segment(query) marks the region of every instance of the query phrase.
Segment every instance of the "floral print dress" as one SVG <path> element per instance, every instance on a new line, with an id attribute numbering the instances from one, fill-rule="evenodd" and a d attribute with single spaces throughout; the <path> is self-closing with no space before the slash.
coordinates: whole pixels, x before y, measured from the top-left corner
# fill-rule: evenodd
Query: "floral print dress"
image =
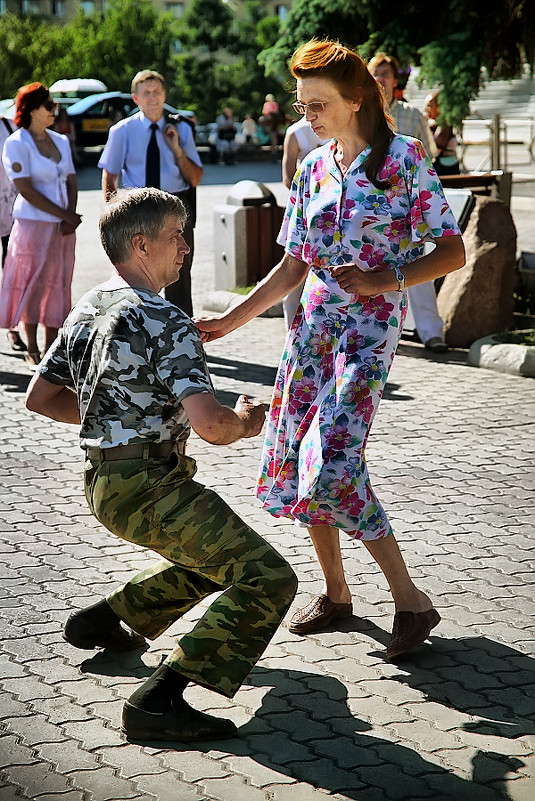
<path id="1" fill-rule="evenodd" d="M 394 136 L 379 178 L 390 182 L 390 188 L 377 189 L 364 174 L 369 147 L 359 154 L 343 177 L 335 161 L 335 140 L 306 156 L 295 176 L 278 241 L 290 255 L 311 265 L 300 304 L 290 330 L 276 379 L 256 492 L 266 510 L 278 517 L 287 517 L 304 526 L 331 525 L 345 531 L 352 539 L 373 540 L 391 534 L 390 523 L 370 484 L 364 452 L 367 437 L 386 382 L 406 313 L 406 292 L 390 292 L 366 299 L 344 292 L 329 271 L 330 266 L 354 262 L 366 270 L 385 270 L 411 262 L 423 255 L 424 242 L 460 233 L 433 167 L 420 141 L 404 136 Z"/>

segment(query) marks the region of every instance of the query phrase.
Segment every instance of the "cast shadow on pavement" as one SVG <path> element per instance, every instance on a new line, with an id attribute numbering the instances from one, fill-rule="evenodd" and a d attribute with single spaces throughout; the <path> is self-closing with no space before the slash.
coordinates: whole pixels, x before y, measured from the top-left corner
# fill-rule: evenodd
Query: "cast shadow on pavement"
<path id="1" fill-rule="evenodd" d="M 213 357 L 209 355 L 208 360 L 211 375 L 227 378 L 238 381 L 246 394 L 247 386 L 256 384 L 265 387 L 273 387 L 276 379 L 276 369 L 270 367 Z M 382 394 L 385 399 L 402 401 L 413 400 L 415 396 L 398 392 L 401 385 L 388 381 Z M 238 398 L 241 391 L 235 392 L 228 390 L 216 389 L 216 396 L 221 403 L 233 406 Z"/>
<path id="2" fill-rule="evenodd" d="M 481 636 L 452 639 L 431 635 L 427 643 L 392 661 L 404 672 L 387 677 L 426 694 L 428 700 L 480 719 L 464 723 L 463 730 L 481 734 L 512 739 L 522 736 L 535 734 L 535 659 L 509 646 Z M 353 616 L 336 623 L 328 630 L 345 632 L 358 631 L 376 640 L 385 649 L 391 635 L 368 619 Z M 384 651 L 369 650 L 369 654 L 385 658 Z"/>
<path id="3" fill-rule="evenodd" d="M 240 737 L 223 743 L 177 744 L 146 742 L 148 746 L 183 751 L 198 750 L 208 753 L 214 749 L 238 756 L 245 756 L 274 771 L 333 793 L 339 792 L 356 801 L 375 801 L 379 790 L 382 801 L 397 801 L 401 798 L 432 798 L 436 801 L 496 801 L 511 798 L 507 792 L 507 777 L 525 766 L 521 759 L 486 749 L 486 735 L 511 738 L 534 733 L 533 711 L 535 707 L 534 660 L 514 649 L 483 637 L 473 637 L 459 640 L 431 637 L 432 646 L 423 646 L 397 662 L 402 673 L 384 678 L 389 682 L 398 681 L 424 694 L 424 699 L 472 716 L 477 719 L 463 724 L 461 729 L 482 736 L 482 743 L 472 760 L 472 780 L 458 777 L 435 761 L 428 761 L 415 750 L 375 735 L 380 729 L 354 715 L 360 699 L 351 698 L 353 714 L 348 705 L 346 686 L 335 677 L 304 671 L 255 667 L 243 685 L 241 703 L 247 705 L 247 688 L 268 688 L 250 722 L 240 727 Z M 145 677 L 153 671 L 141 661 L 139 651 L 119 657 L 103 652 L 83 662 L 82 671 L 100 674 Z M 367 620 L 354 617 L 336 627 L 348 631 L 359 629 L 385 645 L 389 633 Z M 192 689 L 190 699 L 195 705 L 195 695 Z"/>
<path id="4" fill-rule="evenodd" d="M 16 393 L 25 393 L 32 376 L 30 374 L 26 375 L 20 373 L 0 371 L 0 385 L 4 390 L 5 392 Z"/>
<path id="5" fill-rule="evenodd" d="M 436 362 L 451 364 L 458 364 L 470 367 L 467 362 L 468 350 L 452 349 L 444 353 L 434 353 L 424 348 L 421 344 L 402 339 L 398 346 L 396 351 L 399 355 Z"/>
<path id="6" fill-rule="evenodd" d="M 439 801 L 501 801 L 511 798 L 506 789 L 506 777 L 524 766 L 525 762 L 505 754 L 478 750 L 472 760 L 472 776 L 470 780 L 457 776 L 434 761 L 427 760 L 414 749 L 373 734 L 381 730 L 351 713 L 348 704 L 346 687 L 337 678 L 295 670 L 267 669 L 256 666 L 242 687 L 267 688 L 260 707 L 255 710 L 254 717 L 239 729 L 240 738 L 218 742 L 170 746 L 168 742 L 145 742 L 135 739 L 136 743 L 154 748 L 188 752 L 193 749 L 206 753 L 216 750 L 220 754 L 246 757 L 275 772 L 331 793 L 339 793 L 355 801 L 398 801 L 402 799 L 433 799 Z M 358 708 L 358 699 L 352 699 L 353 709 Z"/>

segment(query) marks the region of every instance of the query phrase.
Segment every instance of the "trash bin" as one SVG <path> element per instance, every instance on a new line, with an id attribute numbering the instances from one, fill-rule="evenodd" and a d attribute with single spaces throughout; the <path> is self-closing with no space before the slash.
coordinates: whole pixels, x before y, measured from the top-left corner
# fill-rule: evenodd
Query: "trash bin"
<path id="1" fill-rule="evenodd" d="M 535 253 L 533 252 L 522 251 L 518 263 L 518 270 L 523 288 L 529 293 L 535 296 Z"/>
<path id="2" fill-rule="evenodd" d="M 264 185 L 247 179 L 234 184 L 227 196 L 227 203 L 214 207 L 214 244 L 215 278 L 214 285 L 216 290 L 231 290 L 238 286 L 250 286 L 261 280 L 281 258 L 283 254 L 283 248 L 275 242 L 283 218 L 284 208 L 277 206 L 275 195 Z"/>

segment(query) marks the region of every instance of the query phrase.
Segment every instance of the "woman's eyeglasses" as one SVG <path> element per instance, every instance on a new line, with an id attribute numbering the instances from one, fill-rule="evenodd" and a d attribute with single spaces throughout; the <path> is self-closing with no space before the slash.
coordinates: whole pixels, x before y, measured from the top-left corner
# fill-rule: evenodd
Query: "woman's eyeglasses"
<path id="1" fill-rule="evenodd" d="M 299 114 L 304 114 L 308 111 L 313 114 L 317 114 L 322 113 L 326 105 L 332 101 L 336 96 L 334 96 L 326 101 L 313 101 L 307 104 L 297 101 L 292 104 L 292 108 Z"/>
<path id="2" fill-rule="evenodd" d="M 49 111 L 53 111 L 57 110 L 58 106 L 58 104 L 54 101 L 52 99 L 48 99 L 42 103 L 42 105 L 45 109 Z"/>

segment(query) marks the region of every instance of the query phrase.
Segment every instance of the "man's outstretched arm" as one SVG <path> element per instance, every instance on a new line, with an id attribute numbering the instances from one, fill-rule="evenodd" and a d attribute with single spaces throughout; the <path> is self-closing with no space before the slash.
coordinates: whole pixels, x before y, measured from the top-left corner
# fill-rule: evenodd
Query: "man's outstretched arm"
<path id="1" fill-rule="evenodd" d="M 222 445 L 231 443 L 243 438 L 256 436 L 262 429 L 266 413 L 264 404 L 258 401 L 252 401 L 243 394 L 239 397 L 233 410 L 229 407 L 221 405 L 211 393 L 199 393 L 188 397 L 182 401 L 183 405 L 192 427 L 199 437 L 212 444 Z"/>
<path id="2" fill-rule="evenodd" d="M 25 404 L 27 409 L 57 421 L 75 424 L 80 424 L 80 417 L 77 397 L 74 391 L 67 387 L 54 384 L 36 374 L 32 379 L 27 390 Z"/>

